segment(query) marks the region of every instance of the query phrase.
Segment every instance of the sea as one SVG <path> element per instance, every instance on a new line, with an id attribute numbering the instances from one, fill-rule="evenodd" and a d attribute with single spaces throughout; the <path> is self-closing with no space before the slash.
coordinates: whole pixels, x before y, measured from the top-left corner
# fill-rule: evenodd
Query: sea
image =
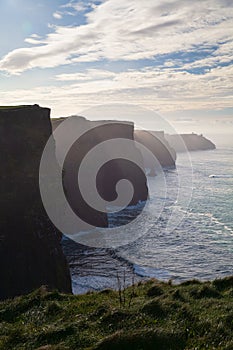
<path id="1" fill-rule="evenodd" d="M 140 213 L 139 220 L 135 220 L 134 231 L 141 233 L 128 243 L 114 248 L 97 248 L 82 246 L 64 237 L 63 242 L 63 248 L 69 262 L 72 279 L 73 291 L 76 294 L 84 293 L 91 290 L 102 290 L 108 288 L 118 288 L 149 278 L 154 278 L 164 281 L 170 280 L 174 283 L 179 283 L 191 279 L 208 280 L 233 275 L 233 145 L 229 146 L 224 145 L 210 151 L 199 151 L 187 153 L 179 153 L 177 159 L 177 169 L 165 171 L 154 177 L 148 177 L 148 183 L 150 194 L 149 205 L 144 207 L 142 213 L 140 205 L 131 207 L 125 212 L 109 214 L 109 221 L 111 226 L 120 225 L 124 231 L 124 225 L 131 215 L 135 217 L 135 211 Z"/>

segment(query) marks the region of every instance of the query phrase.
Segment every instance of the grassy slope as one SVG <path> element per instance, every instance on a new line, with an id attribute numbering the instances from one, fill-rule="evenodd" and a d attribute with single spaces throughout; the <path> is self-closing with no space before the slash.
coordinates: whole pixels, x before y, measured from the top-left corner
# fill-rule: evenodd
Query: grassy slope
<path id="1" fill-rule="evenodd" d="M 55 350 L 64 349 L 108 349 L 112 350 L 149 349 L 153 350 L 186 349 L 233 349 L 233 277 L 211 282 L 201 283 L 194 281 L 175 286 L 153 280 L 126 289 L 121 305 L 119 301 L 119 292 L 108 290 L 97 293 L 90 293 L 79 296 L 66 295 L 55 292 L 47 292 L 43 287 L 29 295 L 20 297 L 0 303 L 0 350 L 25 349 Z"/>

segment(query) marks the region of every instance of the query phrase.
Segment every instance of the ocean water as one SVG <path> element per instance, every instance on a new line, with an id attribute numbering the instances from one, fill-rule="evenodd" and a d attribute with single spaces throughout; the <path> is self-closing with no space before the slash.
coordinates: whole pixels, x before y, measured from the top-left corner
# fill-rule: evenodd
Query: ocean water
<path id="1" fill-rule="evenodd" d="M 134 268 L 137 274 L 144 276 L 154 277 L 164 280 L 171 279 L 178 282 L 194 278 L 204 280 L 233 275 L 233 148 L 222 148 L 214 151 L 192 152 L 191 157 L 193 175 L 191 184 L 190 175 L 190 170 L 183 166 L 185 162 L 183 153 L 178 155 L 177 163 L 181 168 L 181 175 L 186 180 L 187 192 L 192 188 L 192 196 L 189 206 L 179 206 L 176 210 L 176 214 L 182 217 L 180 224 L 171 232 L 164 232 L 169 213 L 176 206 L 177 180 L 177 175 L 176 171 L 165 173 L 168 186 L 168 196 L 162 213 L 159 220 L 138 240 L 129 245 L 118 250 L 119 254 L 134 263 Z M 156 188 L 156 178 L 150 180 L 150 189 Z M 156 193 L 153 193 L 152 200 L 156 200 Z M 153 216 L 153 212 L 147 214 Z"/>
<path id="2" fill-rule="evenodd" d="M 74 293 L 81 293 L 91 289 L 98 290 L 105 288 L 117 288 L 119 281 L 119 276 L 124 279 L 126 284 L 130 284 L 133 280 L 142 278 L 153 277 L 163 280 L 171 279 L 176 283 L 186 280 L 196 278 L 202 280 L 208 280 L 233 274 L 233 148 L 225 147 L 212 151 L 190 152 L 191 163 L 187 162 L 187 154 L 178 154 L 177 165 L 178 171 L 167 171 L 153 178 L 148 178 L 150 193 L 150 205 L 146 207 L 140 217 L 139 222 L 135 223 L 135 230 L 140 230 L 142 235 L 137 240 L 116 249 L 87 248 L 75 251 L 74 247 L 64 248 L 71 267 Z M 123 222 L 139 207 L 130 209 L 123 215 L 112 214 L 108 217 L 112 226 Z M 166 185 L 166 192 L 161 184 L 165 181 Z M 169 231 L 168 226 L 169 219 L 172 224 Z M 177 197 L 180 190 L 181 198 Z"/>

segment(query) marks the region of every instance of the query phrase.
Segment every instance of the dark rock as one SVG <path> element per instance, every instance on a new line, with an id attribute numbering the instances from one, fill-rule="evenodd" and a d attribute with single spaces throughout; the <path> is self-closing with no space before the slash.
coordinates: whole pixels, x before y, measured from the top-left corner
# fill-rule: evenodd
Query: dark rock
<path id="1" fill-rule="evenodd" d="M 145 146 L 148 150 L 152 152 L 153 156 L 155 157 L 162 168 L 175 168 L 176 157 L 176 153 L 172 147 L 168 143 L 164 136 L 164 131 L 154 131 L 138 130 L 134 130 L 134 139 L 138 142 Z M 145 167 L 150 169 L 150 176 L 155 176 L 158 165 L 154 162 L 153 158 L 148 155 L 145 155 L 144 158 Z"/>
<path id="2" fill-rule="evenodd" d="M 173 135 L 165 135 L 166 138 L 170 145 L 178 152 L 194 151 L 205 150 L 212 150 L 216 148 L 216 146 L 209 140 L 202 135 L 198 135 L 194 133 L 190 134 L 183 134 L 177 135 L 179 134 Z"/>
<path id="3" fill-rule="evenodd" d="M 103 212 L 94 209 L 86 203 L 82 197 L 78 184 L 76 187 L 78 173 L 80 165 L 87 153 L 102 142 L 119 138 L 133 140 L 134 130 L 134 123 L 122 122 L 100 121 L 96 122 L 87 120 L 82 117 L 73 116 L 68 118 L 68 122 L 73 123 L 74 127 L 72 133 L 76 127 L 77 132 L 86 125 L 90 130 L 78 137 L 72 145 L 66 157 L 63 165 L 64 177 L 64 186 L 66 190 L 66 196 L 74 212 L 86 222 L 94 226 L 101 227 L 108 227 L 108 222 L 107 215 L 103 207 Z M 133 205 L 146 200 L 148 195 L 146 179 L 144 172 L 135 164 L 122 158 L 114 159 L 114 156 L 111 157 L 112 149 L 106 146 L 104 150 L 111 160 L 104 164 L 98 173 L 96 179 L 96 187 L 101 197 L 108 202 L 117 199 L 116 186 L 117 182 L 122 179 L 127 179 L 134 185 L 134 195 L 129 205 Z M 135 146 L 132 142 L 131 148 L 125 150 L 125 154 L 132 155 L 143 168 L 143 163 L 140 151 Z M 64 148 L 69 143 L 70 135 L 59 131 L 59 137 L 64 140 L 56 140 L 57 136 L 55 131 L 54 133 L 55 141 L 64 145 Z M 52 120 L 54 131 L 65 119 L 63 118 Z M 87 171 L 86 176 L 88 177 L 94 170 L 90 167 Z M 57 147 L 57 156 L 59 160 L 62 150 Z"/>
<path id="4" fill-rule="evenodd" d="M 68 267 L 60 245 L 61 234 L 55 228 L 47 216 L 42 203 L 39 187 L 39 168 L 41 156 L 46 143 L 52 132 L 50 118 L 50 110 L 36 105 L 0 109 L 0 145 L 1 149 L 0 168 L 0 208 L 1 212 L 0 221 L 0 299 L 27 293 L 45 284 L 51 289 L 57 289 L 64 292 L 71 292 L 71 282 Z M 54 157 L 55 155 L 55 144 L 54 146 Z"/>

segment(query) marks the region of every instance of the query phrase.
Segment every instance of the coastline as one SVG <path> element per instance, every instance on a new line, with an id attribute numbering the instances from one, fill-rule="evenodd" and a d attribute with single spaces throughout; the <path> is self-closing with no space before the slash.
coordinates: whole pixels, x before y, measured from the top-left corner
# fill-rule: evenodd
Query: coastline
<path id="1" fill-rule="evenodd" d="M 117 274 L 123 276 L 125 272 L 127 285 L 132 284 L 132 275 L 136 281 L 154 277 L 162 281 L 166 281 L 170 279 L 176 284 L 194 278 L 204 281 L 230 276 L 232 272 L 232 264 L 230 264 L 231 235 L 230 222 L 226 225 L 227 219 L 216 216 L 216 207 L 212 213 L 209 200 L 212 192 L 211 187 L 215 186 L 215 195 L 218 202 L 225 200 L 223 193 L 222 186 L 227 186 L 233 180 L 229 177 L 215 178 L 208 177 L 212 174 L 216 174 L 225 170 L 225 162 L 222 156 L 222 152 L 227 155 L 226 162 L 233 152 L 231 147 L 228 152 L 220 147 L 216 150 L 196 152 L 192 153 L 194 165 L 196 186 L 201 182 L 206 190 L 210 189 L 209 195 L 205 195 L 201 205 L 199 194 L 203 195 L 202 189 L 197 187 L 196 194 L 196 210 L 193 206 L 185 213 L 187 222 L 183 224 L 180 230 L 169 236 L 163 234 L 164 221 L 168 212 L 165 211 L 164 216 L 155 227 L 151 235 L 147 236 L 149 247 L 155 245 L 158 256 L 158 262 L 147 259 L 141 259 L 143 252 L 142 248 L 146 242 L 141 240 L 132 244 L 128 251 L 128 246 L 115 250 L 111 249 L 96 249 L 87 247 L 82 251 L 83 247 L 75 243 L 69 253 L 69 260 L 72 265 L 71 271 L 73 282 L 73 289 L 75 293 L 81 293 L 90 290 L 101 290 L 109 287 L 117 290 Z M 175 178 L 175 173 L 168 172 L 166 176 L 170 179 Z M 171 269 L 169 267 L 169 255 L 173 252 L 174 258 L 170 263 Z M 152 250 L 148 250 L 144 253 L 147 257 L 152 254 Z M 169 197 L 168 208 L 173 202 Z M 179 254 L 173 251 L 177 245 Z M 189 244 L 183 251 L 184 242 Z M 168 248 L 168 252 L 165 256 L 164 247 Z M 77 252 L 71 256 L 73 247 Z M 205 248 L 209 258 L 206 262 Z M 178 162 L 182 164 L 182 158 L 178 158 Z M 174 269 L 174 262 L 179 263 Z M 158 180 L 151 178 L 152 182 Z M 189 272 L 185 271 L 188 266 Z M 222 253 L 227 249 L 226 254 Z M 230 163 L 228 167 L 230 172 Z M 139 248 L 139 253 L 136 253 Z"/>
<path id="2" fill-rule="evenodd" d="M 109 288 L 116 290 L 119 286 L 119 281 L 126 287 L 138 282 L 146 279 L 146 277 L 141 276 L 135 272 L 134 264 L 117 254 L 117 251 L 113 249 L 95 248 L 84 246 L 66 238 L 62 240 L 62 247 L 68 263 L 69 264 L 72 281 L 72 289 L 74 294 L 82 294 L 91 291 L 100 291 Z"/>

